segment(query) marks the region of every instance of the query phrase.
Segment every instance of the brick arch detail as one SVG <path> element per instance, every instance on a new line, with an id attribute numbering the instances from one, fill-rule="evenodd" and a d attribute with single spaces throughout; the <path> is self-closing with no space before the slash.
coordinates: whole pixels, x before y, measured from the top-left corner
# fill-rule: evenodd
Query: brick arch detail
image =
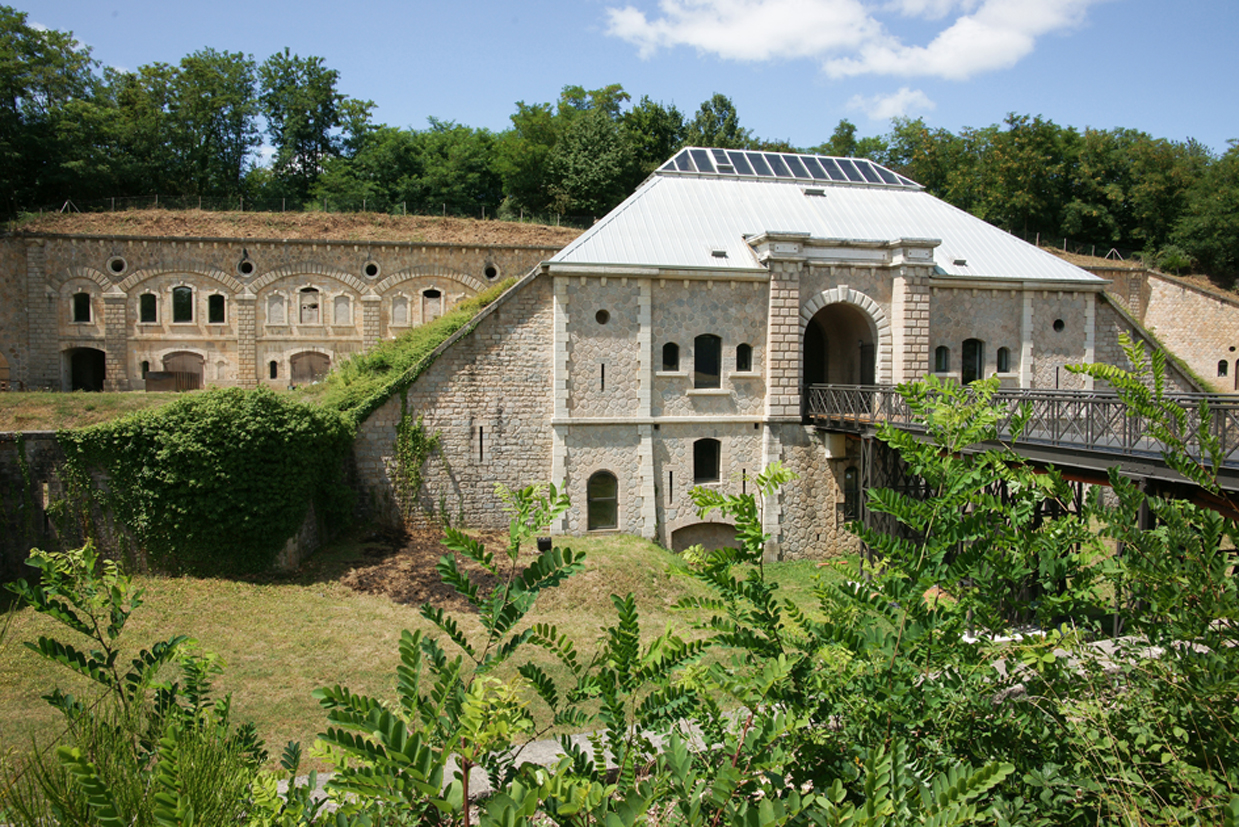
<path id="1" fill-rule="evenodd" d="M 358 277 L 338 268 L 319 264 L 307 263 L 297 263 L 283 266 L 267 272 L 255 279 L 250 285 L 250 290 L 256 294 L 261 290 L 278 280 L 286 277 L 303 276 L 323 276 L 343 283 L 362 295 L 368 292 L 368 286 Z"/>
<path id="2" fill-rule="evenodd" d="M 165 266 L 158 269 L 142 270 L 136 271 L 122 281 L 118 287 L 127 293 L 141 283 L 156 277 L 172 274 L 180 274 L 208 278 L 220 283 L 234 295 L 244 292 L 245 286 L 242 282 L 220 269 L 195 263 L 189 263 L 179 266 Z"/>
<path id="3" fill-rule="evenodd" d="M 488 287 L 477 279 L 467 274 L 437 265 L 420 265 L 399 271 L 385 278 L 374 287 L 375 292 L 381 295 L 401 283 L 418 278 L 441 278 L 451 280 L 464 285 L 477 293 L 484 290 Z"/>
<path id="4" fill-rule="evenodd" d="M 68 280 L 79 278 L 91 280 L 100 286 L 104 292 L 115 289 L 115 286 L 103 272 L 87 266 L 79 266 L 66 269 L 53 277 L 52 282 L 58 292 Z M 122 284 L 121 289 L 124 289 Z"/>
<path id="5" fill-rule="evenodd" d="M 844 284 L 824 291 L 812 297 L 801 306 L 799 332 L 802 343 L 806 326 L 818 312 L 829 305 L 839 303 L 850 304 L 865 314 L 874 332 L 877 346 L 876 361 L 876 381 L 880 384 L 889 384 L 891 380 L 893 347 L 889 318 L 879 303 L 860 291 L 852 289 Z"/>

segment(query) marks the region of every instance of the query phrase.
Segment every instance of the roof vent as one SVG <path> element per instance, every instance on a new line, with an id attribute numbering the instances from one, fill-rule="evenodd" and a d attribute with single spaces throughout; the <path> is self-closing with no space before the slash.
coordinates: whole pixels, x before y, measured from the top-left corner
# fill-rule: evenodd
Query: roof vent
<path id="1" fill-rule="evenodd" d="M 822 188 L 804 188 L 803 192 L 805 196 L 818 197 L 825 197 L 827 192 Z"/>
<path id="2" fill-rule="evenodd" d="M 967 266 L 967 260 L 963 258 L 957 258 L 952 262 L 956 266 Z"/>
<path id="3" fill-rule="evenodd" d="M 724 249 L 714 249 L 711 251 L 711 255 L 716 258 L 727 258 L 729 253 Z"/>
<path id="4" fill-rule="evenodd" d="M 723 173 L 735 173 L 735 167 L 730 164 L 718 163 L 716 168 L 718 172 Z"/>

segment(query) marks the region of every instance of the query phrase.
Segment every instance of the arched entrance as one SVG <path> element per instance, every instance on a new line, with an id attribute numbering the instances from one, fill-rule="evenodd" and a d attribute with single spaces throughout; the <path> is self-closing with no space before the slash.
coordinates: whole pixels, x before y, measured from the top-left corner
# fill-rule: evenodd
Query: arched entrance
<path id="1" fill-rule="evenodd" d="M 876 352 L 875 329 L 870 318 L 856 306 L 837 301 L 820 309 L 806 325 L 803 340 L 803 379 L 806 384 L 834 384 L 871 385 L 876 383 Z"/>
<path id="2" fill-rule="evenodd" d="M 290 360 L 291 372 L 291 380 L 293 384 L 306 384 L 318 381 L 330 371 L 330 358 L 325 354 L 314 352 L 303 352 L 293 355 Z"/>
<path id="3" fill-rule="evenodd" d="M 196 353 L 188 352 L 174 352 L 163 357 L 163 372 L 171 375 L 174 391 L 193 390 L 201 388 L 204 374 L 204 358 Z"/>
<path id="4" fill-rule="evenodd" d="M 104 351 L 93 348 L 82 347 L 68 350 L 64 354 L 68 370 L 69 390 L 102 391 L 104 386 L 106 358 Z"/>

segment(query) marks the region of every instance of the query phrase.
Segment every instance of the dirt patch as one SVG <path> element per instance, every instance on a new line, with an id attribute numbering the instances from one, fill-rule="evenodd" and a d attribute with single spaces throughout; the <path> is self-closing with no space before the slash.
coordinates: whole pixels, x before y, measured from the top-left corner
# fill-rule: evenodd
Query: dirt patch
<path id="1" fill-rule="evenodd" d="M 449 553 L 442 543 L 443 536 L 441 531 L 423 530 L 409 534 L 379 533 L 367 537 L 362 548 L 362 558 L 340 580 L 343 585 L 358 592 L 386 596 L 399 604 L 418 605 L 428 602 L 449 611 L 459 612 L 472 611 L 472 606 L 450 586 L 441 581 L 436 565 L 442 556 Z M 506 563 L 504 553 L 509 538 L 506 531 L 493 530 L 473 533 L 489 551 Z M 470 573 L 474 582 L 485 591 L 495 586 L 499 581 L 472 561 L 458 557 L 459 568 Z M 532 559 L 533 549 L 524 549 L 519 565 L 522 571 L 527 558 Z"/>
<path id="2" fill-rule="evenodd" d="M 235 238 L 426 243 L 478 246 L 525 246 L 562 248 L 582 233 L 579 229 L 523 223 L 450 217 L 416 216 L 397 216 L 375 213 L 300 213 L 218 212 L 198 210 L 163 210 L 151 209 L 113 212 L 49 214 L 28 220 L 15 228 L 17 233 L 33 233 L 180 238 Z"/>

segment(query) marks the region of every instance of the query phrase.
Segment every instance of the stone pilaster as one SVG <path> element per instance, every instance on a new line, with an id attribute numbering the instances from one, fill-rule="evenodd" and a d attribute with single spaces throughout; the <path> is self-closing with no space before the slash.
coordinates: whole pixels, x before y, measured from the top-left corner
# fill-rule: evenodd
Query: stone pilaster
<path id="1" fill-rule="evenodd" d="M 59 332 L 59 296 L 47 282 L 45 241 L 31 241 L 26 244 L 27 315 L 28 345 L 29 349 L 27 385 L 30 389 L 62 389 L 58 348 Z"/>
<path id="2" fill-rule="evenodd" d="M 258 385 L 260 370 L 257 360 L 256 296 L 247 290 L 236 297 L 236 313 L 238 360 L 237 374 L 239 386 L 243 388 L 254 388 Z"/>
<path id="3" fill-rule="evenodd" d="M 1084 363 L 1091 364 L 1096 361 L 1096 294 L 1088 292 L 1085 296 L 1085 328 Z M 1094 387 L 1094 379 L 1090 374 L 1083 377 L 1085 390 L 1092 391 Z"/>
<path id="4" fill-rule="evenodd" d="M 800 386 L 801 382 L 800 278 L 801 263 L 773 261 L 770 265 L 770 282 L 766 356 L 769 372 L 766 395 L 766 416 L 771 419 L 799 421 L 801 416 Z"/>
<path id="5" fill-rule="evenodd" d="M 378 344 L 380 332 L 381 297 L 374 293 L 367 293 L 361 297 L 363 328 L 363 350 L 368 350 Z"/>
<path id="6" fill-rule="evenodd" d="M 128 372 L 128 329 L 126 315 L 127 295 L 117 287 L 111 287 L 103 294 L 103 305 L 105 336 L 105 374 L 104 389 L 108 391 L 130 391 Z"/>
<path id="7" fill-rule="evenodd" d="M 638 351 L 638 379 L 636 416 L 652 416 L 652 384 L 658 358 L 653 351 L 651 282 L 647 279 L 642 279 L 639 284 L 637 345 Z"/>
<path id="8" fill-rule="evenodd" d="M 555 277 L 553 281 L 552 358 L 553 418 L 551 456 L 552 463 L 551 478 L 556 485 L 567 484 L 566 473 L 567 454 L 566 437 L 569 426 L 565 421 L 569 415 L 567 402 L 568 392 L 567 382 L 569 354 L 568 347 L 568 286 L 566 277 Z M 569 516 L 565 513 L 558 526 L 552 526 L 554 533 L 567 532 Z"/>
<path id="9" fill-rule="evenodd" d="M 1035 354 L 1033 339 L 1034 303 L 1034 291 L 1025 288 L 1023 295 L 1022 339 L 1020 369 L 1020 388 L 1032 388 L 1032 382 Z"/>
<path id="10" fill-rule="evenodd" d="M 922 378 L 930 372 L 929 331 L 930 307 L 930 292 L 926 275 L 910 268 L 901 272 L 893 281 L 891 330 L 893 351 L 891 381 L 896 384 Z"/>
<path id="11" fill-rule="evenodd" d="M 657 528 L 656 483 L 652 425 L 645 424 L 636 426 L 640 442 L 638 449 L 638 459 L 640 474 L 640 493 L 641 537 L 653 541 L 657 541 Z"/>
<path id="12" fill-rule="evenodd" d="M 782 511 L 781 494 L 777 491 L 772 495 L 765 498 L 762 504 L 762 529 L 770 538 L 764 551 L 764 559 L 768 562 L 778 561 L 780 555 L 782 536 Z M 781 441 L 775 429 L 777 427 L 768 423 L 763 426 L 762 443 L 762 469 L 768 468 L 772 463 L 783 459 Z"/>

